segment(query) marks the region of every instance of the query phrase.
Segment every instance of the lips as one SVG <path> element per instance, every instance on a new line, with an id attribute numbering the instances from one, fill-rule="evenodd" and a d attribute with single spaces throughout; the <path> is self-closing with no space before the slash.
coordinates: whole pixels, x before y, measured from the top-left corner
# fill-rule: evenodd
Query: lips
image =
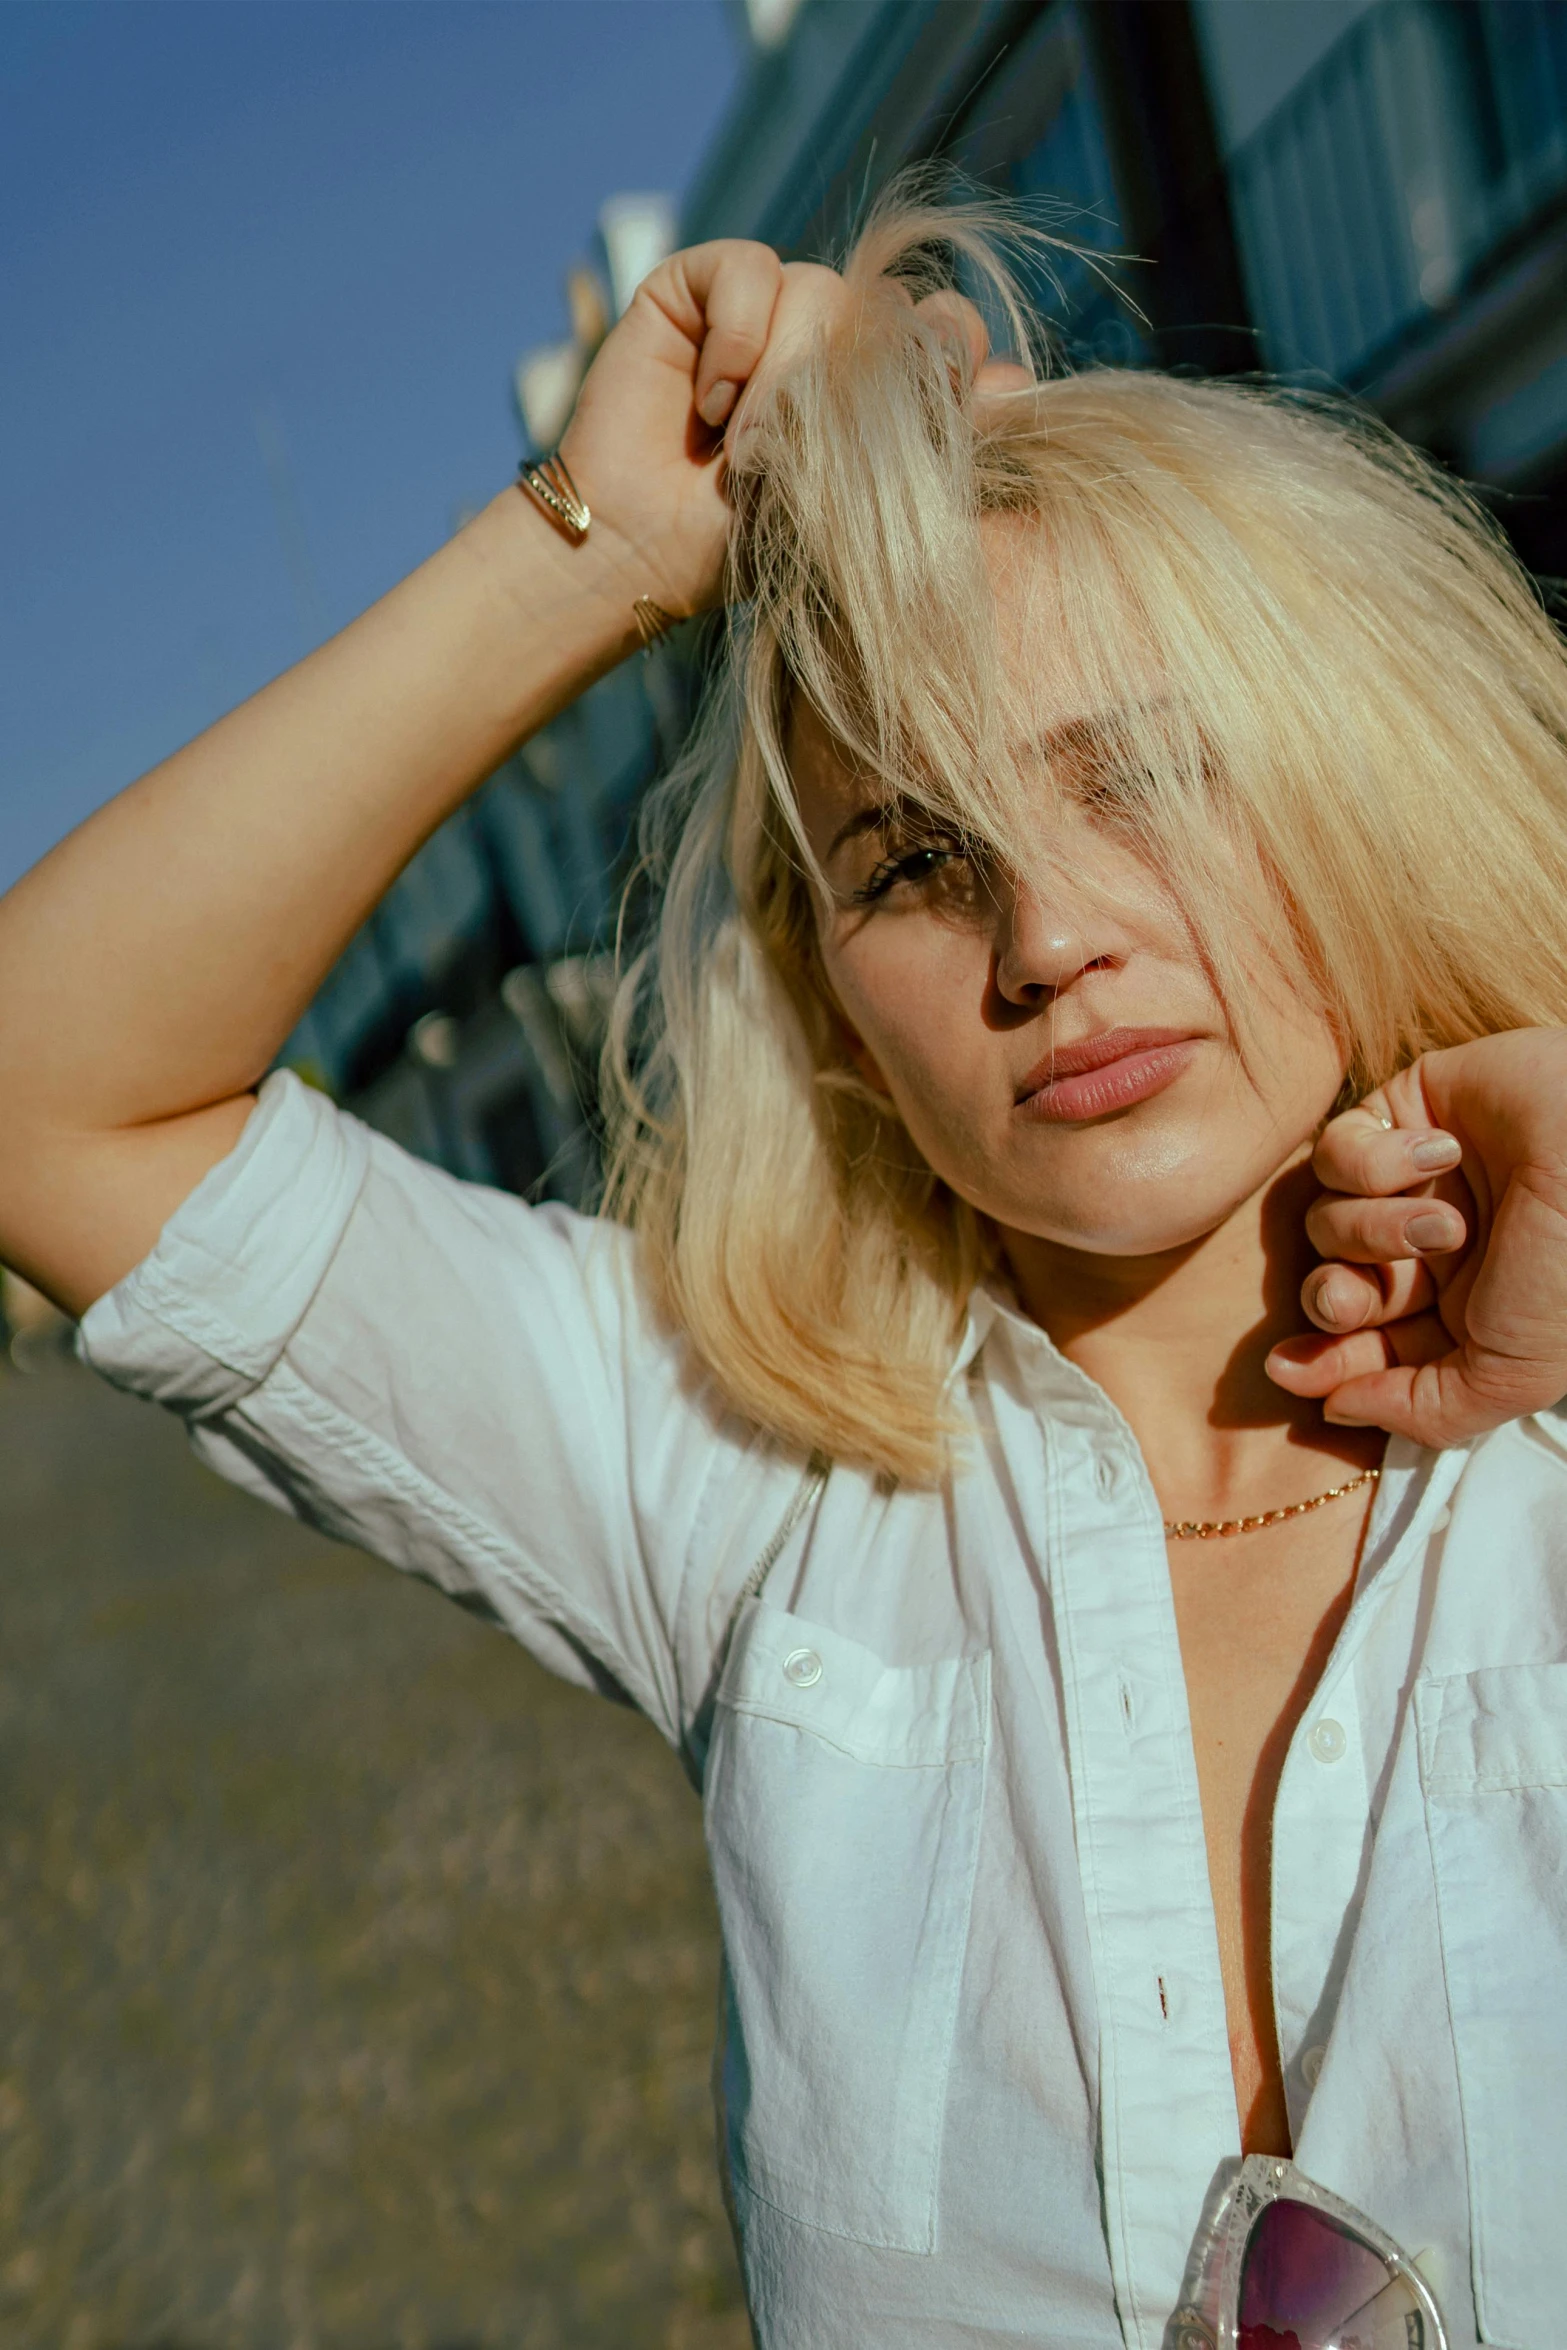
<path id="1" fill-rule="evenodd" d="M 1052 1123 L 1080 1122 L 1127 1108 L 1162 1090 L 1185 1070 L 1200 1040 L 1188 1030 L 1119 1027 L 1055 1050 L 1024 1077 L 1016 1096 L 1019 1111 L 1031 1120 Z"/>

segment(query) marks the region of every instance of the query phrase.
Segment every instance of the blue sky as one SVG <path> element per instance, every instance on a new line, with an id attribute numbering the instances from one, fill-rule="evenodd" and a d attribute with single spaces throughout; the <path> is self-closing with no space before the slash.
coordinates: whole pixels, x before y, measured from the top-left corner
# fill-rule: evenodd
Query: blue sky
<path id="1" fill-rule="evenodd" d="M 506 482 L 519 454 L 508 384 L 519 351 L 565 332 L 562 271 L 587 242 L 602 197 L 617 190 L 684 187 L 719 120 L 740 69 L 735 34 L 720 0 L 0 0 L 0 888 L 111 792 L 300 655 L 309 637 L 262 448 L 282 449 L 324 624 L 339 627 L 442 540 L 456 516 Z"/>

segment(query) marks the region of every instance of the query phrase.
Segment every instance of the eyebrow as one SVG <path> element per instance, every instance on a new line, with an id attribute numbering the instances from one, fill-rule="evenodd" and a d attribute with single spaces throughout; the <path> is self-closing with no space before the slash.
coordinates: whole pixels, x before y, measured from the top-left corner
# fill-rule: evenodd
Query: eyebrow
<path id="1" fill-rule="evenodd" d="M 889 798 L 868 802 L 851 815 L 836 832 L 826 852 L 829 862 L 843 846 L 869 832 L 887 828 L 895 822 L 906 822 L 921 805 L 900 792 Z M 1106 719 L 1113 723 L 1115 712 L 1099 716 L 1076 717 L 1062 722 L 1044 732 L 1034 747 L 1049 759 L 1105 747 Z"/>
<path id="2" fill-rule="evenodd" d="M 829 845 L 827 856 L 829 861 L 847 843 L 869 832 L 883 829 L 898 816 L 898 804 L 878 801 L 865 804 L 841 826 Z"/>
<path id="3" fill-rule="evenodd" d="M 1115 756 L 1121 745 L 1118 725 L 1126 713 L 1114 706 L 1106 711 L 1069 718 L 1046 730 L 1033 747 L 1049 760 L 1085 756 Z M 872 831 L 888 829 L 895 822 L 908 821 L 909 813 L 920 805 L 901 793 L 889 799 L 868 802 L 851 815 L 836 832 L 825 855 L 828 862 L 848 843 Z"/>
<path id="4" fill-rule="evenodd" d="M 894 789 L 888 797 L 868 802 L 847 819 L 834 836 L 827 850 L 824 862 L 830 862 L 841 847 L 853 840 L 873 831 L 887 831 L 899 825 L 912 829 L 921 824 L 941 821 L 927 805 L 912 795 Z"/>

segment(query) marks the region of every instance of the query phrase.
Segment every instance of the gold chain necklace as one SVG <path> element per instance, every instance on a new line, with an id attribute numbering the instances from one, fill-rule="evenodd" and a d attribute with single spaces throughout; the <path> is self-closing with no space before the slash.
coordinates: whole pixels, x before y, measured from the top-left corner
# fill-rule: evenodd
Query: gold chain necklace
<path id="1" fill-rule="evenodd" d="M 1216 1521 L 1164 1521 L 1164 1532 L 1168 1539 L 1205 1539 L 1231 1536 L 1262 1529 L 1317 1509 L 1377 1481 L 1381 1467 L 1372 1467 L 1346 1482 L 1306 1500 L 1252 1516 Z"/>

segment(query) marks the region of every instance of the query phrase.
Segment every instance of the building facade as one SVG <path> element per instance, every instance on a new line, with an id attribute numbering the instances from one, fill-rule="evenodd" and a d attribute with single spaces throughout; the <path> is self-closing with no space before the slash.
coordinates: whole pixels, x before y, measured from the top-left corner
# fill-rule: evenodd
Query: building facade
<path id="1" fill-rule="evenodd" d="M 1074 363 L 1269 372 L 1348 390 L 1486 490 L 1528 564 L 1549 579 L 1567 573 L 1567 0 L 747 0 L 748 72 L 678 222 L 682 241 L 753 235 L 794 256 L 831 258 L 868 200 L 905 163 L 950 163 L 972 181 L 1040 206 L 1042 223 L 1105 255 L 1107 277 L 1080 264 L 1040 294 Z M 514 758 L 423 850 L 341 962 L 285 1055 L 410 1146 L 472 1178 L 582 1200 L 592 1189 L 591 1076 L 608 969 L 606 950 L 639 795 L 689 723 L 696 662 L 678 644 L 605 680 Z M 533 375 L 538 386 L 566 382 L 574 360 L 563 345 Z M 622 308 L 635 278 L 623 265 L 612 298 Z"/>

